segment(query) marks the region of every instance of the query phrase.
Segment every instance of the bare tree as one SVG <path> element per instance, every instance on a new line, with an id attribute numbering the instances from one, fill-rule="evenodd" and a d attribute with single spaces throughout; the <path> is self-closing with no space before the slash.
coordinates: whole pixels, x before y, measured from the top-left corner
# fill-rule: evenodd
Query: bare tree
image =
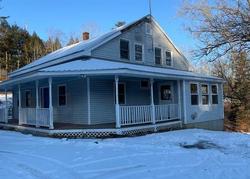
<path id="1" fill-rule="evenodd" d="M 213 61 L 223 56 L 228 54 L 232 51 L 245 52 L 249 53 L 250 49 L 250 0 L 234 0 L 230 1 L 224 0 L 202 0 L 194 2 L 190 0 L 191 1 L 184 1 L 180 13 L 183 17 L 188 17 L 188 20 L 186 24 L 187 30 L 189 31 L 201 42 L 197 50 L 195 50 L 195 57 L 202 58 L 204 57 L 210 61 Z"/>

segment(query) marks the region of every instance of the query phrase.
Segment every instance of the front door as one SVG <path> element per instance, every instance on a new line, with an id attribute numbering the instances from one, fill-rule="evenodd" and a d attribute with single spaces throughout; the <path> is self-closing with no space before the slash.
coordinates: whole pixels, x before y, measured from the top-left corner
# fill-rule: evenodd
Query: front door
<path id="1" fill-rule="evenodd" d="M 41 108 L 49 108 L 49 88 L 47 87 L 43 87 L 45 88 L 41 88 L 41 96 L 40 94 L 41 98 Z"/>
<path id="2" fill-rule="evenodd" d="M 169 104 L 173 103 L 173 86 L 171 82 L 167 83 L 161 84 L 159 86 L 159 103 L 162 104 Z"/>

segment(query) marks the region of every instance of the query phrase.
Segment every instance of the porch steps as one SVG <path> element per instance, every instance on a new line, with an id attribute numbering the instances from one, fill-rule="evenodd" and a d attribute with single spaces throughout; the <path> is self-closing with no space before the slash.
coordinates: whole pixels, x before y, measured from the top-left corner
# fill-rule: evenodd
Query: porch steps
<path id="1" fill-rule="evenodd" d="M 173 120 L 175 121 L 161 122 L 162 123 L 144 125 L 127 127 L 122 128 L 118 129 L 66 129 L 52 130 L 44 128 L 38 128 L 26 126 L 22 126 L 13 124 L 8 124 L 0 123 L 0 129 L 11 130 L 18 131 L 26 134 L 30 134 L 38 136 L 42 136 L 60 138 L 107 138 L 118 137 L 135 136 L 144 135 L 149 133 L 153 133 L 159 131 L 166 131 L 180 129 L 182 128 L 182 121 L 178 120 Z"/>

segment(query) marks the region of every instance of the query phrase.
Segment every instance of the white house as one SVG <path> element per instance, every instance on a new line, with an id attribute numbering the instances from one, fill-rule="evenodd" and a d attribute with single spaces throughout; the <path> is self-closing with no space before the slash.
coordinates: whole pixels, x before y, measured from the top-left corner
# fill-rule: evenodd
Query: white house
<path id="1" fill-rule="evenodd" d="M 7 118 L 6 109 L 0 109 L 0 120 L 5 126 L 35 130 L 61 135 L 83 135 L 88 134 L 103 135 L 137 133 L 143 131 L 157 131 L 175 126 L 184 127 L 198 127 L 218 130 L 222 130 L 224 114 L 223 103 L 223 80 L 219 78 L 196 73 L 189 71 L 190 65 L 188 61 L 173 43 L 164 31 L 152 16 L 148 15 L 136 21 L 113 30 L 99 37 L 89 40 L 87 32 L 83 34 L 84 40 L 76 44 L 62 48 L 35 61 L 9 74 L 9 79 L 0 84 L 0 90 L 13 93 L 13 112 L 12 119 Z"/>

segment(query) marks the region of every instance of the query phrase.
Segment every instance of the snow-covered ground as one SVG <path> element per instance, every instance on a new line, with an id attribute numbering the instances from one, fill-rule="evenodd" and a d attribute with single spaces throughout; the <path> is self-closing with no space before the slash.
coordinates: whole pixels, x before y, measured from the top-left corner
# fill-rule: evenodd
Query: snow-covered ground
<path id="1" fill-rule="evenodd" d="M 200 179 L 213 178 L 235 178 L 239 179 L 243 178 L 250 179 L 250 135 L 237 133 L 219 132 L 206 131 L 205 130 L 192 129 L 153 134 L 145 136 L 126 138 L 104 139 L 57 139 L 37 137 L 29 135 L 24 135 L 17 132 L 0 131 L 0 178 L 100 178 L 105 178 L 109 179 L 118 178 L 130 179 L 137 178 L 172 178 L 176 179 L 181 178 L 195 178 Z"/>

